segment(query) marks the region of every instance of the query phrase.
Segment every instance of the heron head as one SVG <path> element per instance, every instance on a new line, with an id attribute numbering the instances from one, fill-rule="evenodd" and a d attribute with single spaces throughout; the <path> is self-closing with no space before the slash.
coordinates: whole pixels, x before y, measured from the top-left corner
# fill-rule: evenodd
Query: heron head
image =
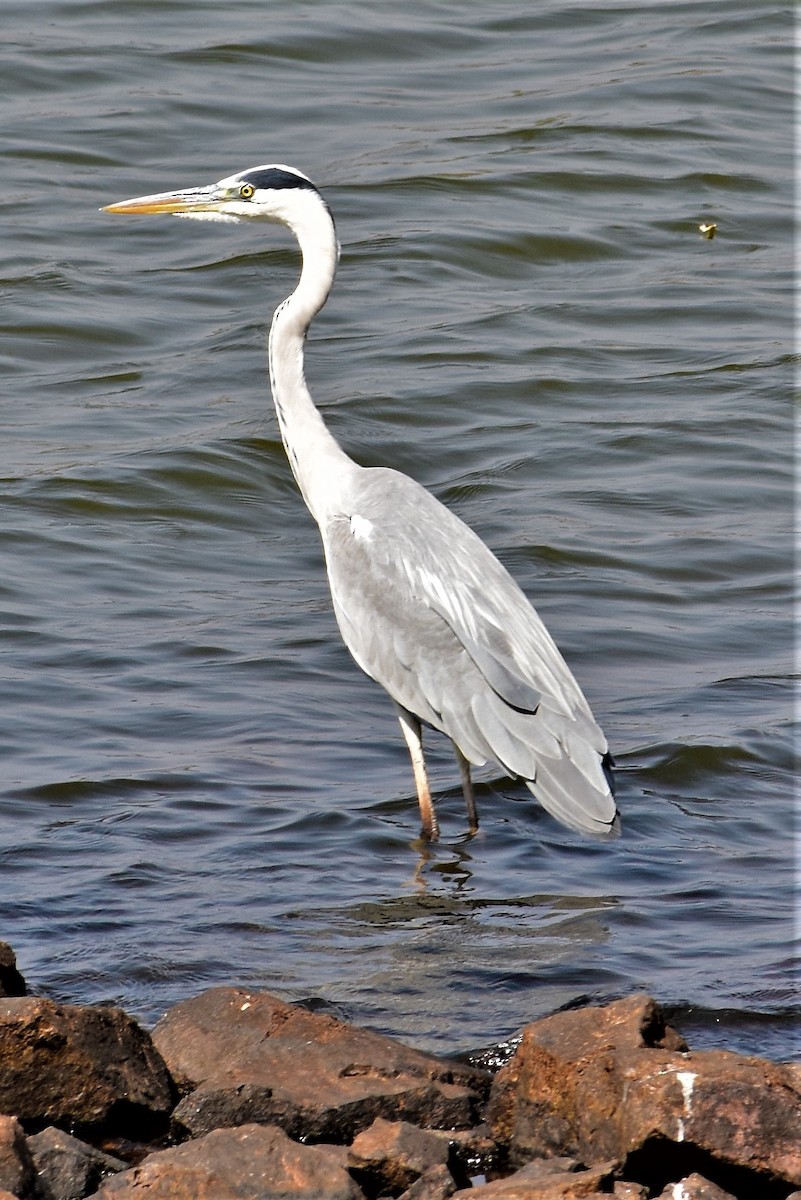
<path id="1" fill-rule="evenodd" d="M 272 164 L 248 168 L 210 185 L 138 197 L 104 206 L 104 211 L 116 214 L 169 214 L 203 220 L 238 222 L 249 220 L 265 220 L 291 224 L 293 211 L 302 203 L 301 196 L 314 197 L 316 203 L 325 203 L 313 183 L 298 170 L 281 164 Z"/>

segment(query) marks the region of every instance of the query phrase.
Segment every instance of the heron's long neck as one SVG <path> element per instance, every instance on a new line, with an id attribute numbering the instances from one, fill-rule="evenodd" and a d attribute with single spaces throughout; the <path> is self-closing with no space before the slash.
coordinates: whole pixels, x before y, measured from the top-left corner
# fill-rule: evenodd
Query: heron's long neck
<path id="1" fill-rule="evenodd" d="M 303 261 L 300 279 L 295 291 L 276 310 L 271 327 L 269 341 L 269 363 L 272 392 L 282 438 L 290 465 L 306 504 L 318 523 L 322 523 L 336 502 L 339 485 L 355 466 L 329 432 L 308 391 L 304 373 L 304 342 L 310 323 L 326 301 L 332 286 L 338 258 L 338 247 L 333 221 L 322 199 L 308 193 L 309 202 L 300 218 L 294 215 L 291 226 L 298 239 Z"/>

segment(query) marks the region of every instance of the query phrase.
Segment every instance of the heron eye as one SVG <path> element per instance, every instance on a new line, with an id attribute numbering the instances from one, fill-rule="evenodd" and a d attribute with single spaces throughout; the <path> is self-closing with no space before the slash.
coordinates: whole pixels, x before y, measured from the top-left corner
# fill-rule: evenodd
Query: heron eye
<path id="1" fill-rule="evenodd" d="M 255 192 L 255 189 L 253 185 L 249 183 L 244 183 L 240 185 L 239 192 L 240 198 L 246 200 L 250 200 L 253 196 Z"/>

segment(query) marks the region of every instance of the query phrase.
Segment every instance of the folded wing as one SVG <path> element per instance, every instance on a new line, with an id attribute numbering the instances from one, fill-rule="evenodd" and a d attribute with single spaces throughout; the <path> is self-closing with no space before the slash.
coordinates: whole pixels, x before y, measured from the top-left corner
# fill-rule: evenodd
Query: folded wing
<path id="1" fill-rule="evenodd" d="M 351 499 L 353 511 L 336 515 L 322 531 L 335 612 L 345 643 L 362 669 L 385 688 L 398 703 L 451 738 L 468 760 L 478 765 L 493 759 L 509 774 L 523 779 L 544 807 L 566 825 L 601 836 L 616 831 L 617 824 L 606 741 L 578 685 L 538 615 L 504 567 L 470 528 L 410 478 L 382 467 L 362 470 Z"/>

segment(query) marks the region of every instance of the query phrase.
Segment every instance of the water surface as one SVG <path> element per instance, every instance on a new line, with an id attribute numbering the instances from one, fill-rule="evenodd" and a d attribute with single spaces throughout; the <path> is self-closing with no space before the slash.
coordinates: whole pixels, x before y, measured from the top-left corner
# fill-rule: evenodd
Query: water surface
<path id="1" fill-rule="evenodd" d="M 504 2 L 395 5 L 186 0 L 42 1 L 4 5 L 2 60 L 6 169 L 3 199 L 0 593 L 1 647 L 0 936 L 13 943 L 30 985 L 66 1001 L 117 1002 L 150 1023 L 173 1002 L 214 983 L 243 982 L 295 998 L 318 994 L 356 1020 L 440 1050 L 487 1044 L 563 1003 L 648 990 L 673 1009 L 692 1042 L 790 1057 L 794 1046 L 791 509 L 791 8 L 777 4 Z M 480 531 L 530 594 L 583 685 L 616 755 L 624 837 L 600 846 L 557 826 L 521 787 L 485 770 L 477 792 L 483 828 L 469 839 L 451 752 L 432 737 L 429 752 L 443 830 L 439 846 L 421 847 L 411 773 L 389 701 L 353 665 L 335 633 L 316 530 L 296 491 L 278 437 L 264 370 L 264 325 L 297 276 L 296 254 L 283 231 L 102 216 L 98 206 L 131 195 L 206 182 L 264 161 L 290 162 L 316 179 L 335 212 L 344 253 L 334 295 L 312 330 L 307 358 L 311 387 L 334 433 L 360 462 L 392 464 L 418 478 Z"/>

